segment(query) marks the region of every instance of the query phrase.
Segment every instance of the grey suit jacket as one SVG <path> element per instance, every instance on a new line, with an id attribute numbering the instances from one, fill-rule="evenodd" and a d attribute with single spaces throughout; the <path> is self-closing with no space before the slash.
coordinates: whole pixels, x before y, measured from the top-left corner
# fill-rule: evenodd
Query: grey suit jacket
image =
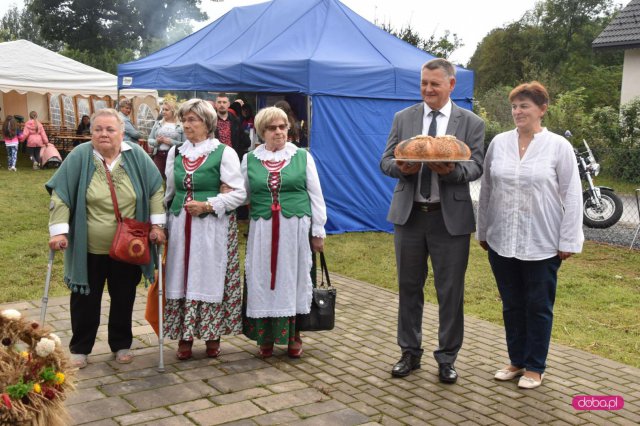
<path id="1" fill-rule="evenodd" d="M 438 181 L 442 211 L 447 231 L 452 235 L 460 235 L 469 234 L 475 231 L 475 221 L 469 187 L 469 182 L 476 180 L 482 175 L 484 154 L 484 121 L 471 112 L 452 104 L 451 116 L 448 123 L 446 134 L 455 136 L 470 147 L 472 163 L 456 163 L 455 169 L 448 175 L 440 175 Z M 403 175 L 394 161 L 394 149 L 398 143 L 414 136 L 422 134 L 424 103 L 420 102 L 395 114 L 392 126 L 380 164 L 383 173 L 398 180 L 393 196 L 387 220 L 399 226 L 406 223 L 412 210 L 416 183 L 418 175 Z"/>

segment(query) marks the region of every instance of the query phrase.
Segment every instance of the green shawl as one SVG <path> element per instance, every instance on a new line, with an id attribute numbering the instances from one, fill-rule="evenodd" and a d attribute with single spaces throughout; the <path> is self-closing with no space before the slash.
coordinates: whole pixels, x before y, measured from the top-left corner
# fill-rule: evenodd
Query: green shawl
<path id="1" fill-rule="evenodd" d="M 51 195 L 54 190 L 70 211 L 68 246 L 65 252 L 65 262 L 64 281 L 72 291 L 82 294 L 89 294 L 87 262 L 87 248 L 88 242 L 86 192 L 95 171 L 93 159 L 93 147 L 90 142 L 76 146 L 62 163 L 59 169 L 44 186 Z M 122 151 L 121 163 L 132 183 L 136 196 L 136 220 L 146 222 L 150 217 L 150 197 L 160 188 L 162 181 L 160 173 L 146 152 L 136 144 L 124 142 L 131 146 L 131 150 Z M 157 253 L 155 245 L 151 244 L 151 263 L 141 266 L 142 271 L 147 280 L 153 281 L 154 276 L 155 260 Z"/>

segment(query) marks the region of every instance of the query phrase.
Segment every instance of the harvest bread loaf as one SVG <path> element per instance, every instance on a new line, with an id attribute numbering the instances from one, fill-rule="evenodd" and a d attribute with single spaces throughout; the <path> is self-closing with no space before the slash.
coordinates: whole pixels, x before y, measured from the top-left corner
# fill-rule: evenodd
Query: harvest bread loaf
<path id="1" fill-rule="evenodd" d="M 470 149 L 465 143 L 450 135 L 434 137 L 420 135 L 399 143 L 394 150 L 395 159 L 414 160 L 440 160 L 444 161 L 451 160 L 469 160 L 471 155 Z"/>

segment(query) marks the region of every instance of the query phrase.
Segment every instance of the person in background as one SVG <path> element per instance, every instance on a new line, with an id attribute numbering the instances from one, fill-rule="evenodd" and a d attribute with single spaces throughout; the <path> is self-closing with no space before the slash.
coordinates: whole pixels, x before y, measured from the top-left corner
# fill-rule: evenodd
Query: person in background
<path id="1" fill-rule="evenodd" d="M 159 245 L 165 241 L 164 225 L 166 217 L 162 202 L 164 193 L 160 174 L 148 155 L 137 144 L 123 141 L 124 123 L 115 109 L 103 109 L 96 112 L 91 119 L 92 138 L 90 143 L 81 144 L 72 150 L 45 186 L 51 196 L 49 211 L 49 247 L 53 250 L 65 250 L 64 281 L 71 290 L 70 305 L 72 336 L 69 344 L 72 367 L 84 368 L 94 345 L 101 317 L 101 301 L 106 280 L 111 300 L 108 323 L 108 343 L 117 363 L 129 363 L 133 361 L 132 342 L 132 316 L 137 286 L 143 274 L 149 280 L 153 280 L 156 255 L 152 254 L 150 263 L 141 267 L 112 259 L 109 254 L 117 226 L 107 173 L 112 176 L 121 217 L 152 223 L 149 239 Z"/>
<path id="2" fill-rule="evenodd" d="M 310 313 L 312 290 L 310 271 L 312 266 L 312 252 L 323 251 L 325 234 L 326 208 L 315 163 L 310 153 L 287 142 L 288 118 L 285 112 L 275 106 L 260 110 L 255 119 L 256 130 L 265 143 L 247 154 L 242 160 L 242 170 L 251 206 L 249 231 L 245 261 L 246 281 L 246 316 L 243 327 L 244 333 L 249 339 L 256 341 L 259 347 L 259 356 L 267 358 L 273 355 L 274 344 L 286 344 L 289 358 L 299 358 L 303 351 L 300 333 L 296 328 L 296 315 Z"/>
<path id="3" fill-rule="evenodd" d="M 224 144 L 233 148 L 236 152 L 240 161 L 246 153 L 250 145 L 250 141 L 245 135 L 241 128 L 241 124 L 239 119 L 233 115 L 229 113 L 230 102 L 227 93 L 218 93 L 214 104 L 218 120 L 217 127 L 215 131 L 215 137 Z"/>
<path id="4" fill-rule="evenodd" d="M 16 167 L 17 159 L 17 154 L 19 142 L 17 133 L 18 124 L 13 115 L 8 115 L 5 120 L 3 124 L 2 129 L 5 145 L 7 151 L 8 163 L 8 171 L 17 171 Z"/>
<path id="5" fill-rule="evenodd" d="M 142 133 L 136 129 L 136 127 L 131 123 L 130 116 L 132 112 L 132 101 L 127 99 L 122 99 L 119 103 L 120 114 L 125 126 L 124 133 L 124 141 L 138 143 L 138 140 L 142 137 Z"/>
<path id="6" fill-rule="evenodd" d="M 582 227 L 582 189 L 573 147 L 566 139 L 542 127 L 542 120 L 548 108 L 549 96 L 544 86 L 536 81 L 519 85 L 511 91 L 509 97 L 515 129 L 495 136 L 488 148 L 485 160 L 479 201 L 477 238 L 482 248 L 488 251 L 489 261 L 501 296 L 510 364 L 496 372 L 494 379 L 504 381 L 520 377 L 518 384 L 520 388 L 531 389 L 542 385 L 551 335 L 557 282 L 557 272 L 562 262 L 574 254 L 581 252 L 584 239 Z"/>
<path id="7" fill-rule="evenodd" d="M 284 100 L 275 102 L 274 106 L 283 110 L 287 115 L 290 126 L 287 136 L 287 141 L 291 142 L 297 146 L 300 146 L 300 132 L 301 130 L 300 123 L 294 113 L 289 103 Z"/>
<path id="8" fill-rule="evenodd" d="M 76 135 L 79 136 L 89 135 L 91 134 L 90 123 L 90 117 L 87 115 L 83 115 L 79 124 L 76 131 Z"/>
<path id="9" fill-rule="evenodd" d="M 49 141 L 43 126 L 38 120 L 38 115 L 35 111 L 31 111 L 29 115 L 30 119 L 25 125 L 21 140 L 26 141 L 27 148 L 33 164 L 33 169 L 36 170 L 40 168 L 40 151 L 42 147 L 48 145 Z"/>
<path id="10" fill-rule="evenodd" d="M 244 103 L 241 110 L 242 120 L 241 126 L 244 131 L 246 136 L 249 137 L 250 143 L 250 151 L 254 148 L 258 140 L 257 136 L 255 132 L 254 121 L 254 115 L 253 110 L 248 103 Z"/>
<path id="11" fill-rule="evenodd" d="M 172 146 L 168 154 L 166 170 L 167 184 L 165 200 L 169 214 L 169 239 L 166 269 L 166 288 L 165 331 L 168 338 L 178 340 L 177 359 L 186 360 L 192 357 L 192 347 L 195 339 L 205 340 L 207 357 L 214 358 L 220 354 L 220 336 L 238 334 L 242 331 L 241 308 L 242 288 L 240 278 L 238 243 L 238 228 L 234 210 L 245 201 L 246 195 L 238 157 L 235 151 L 213 137 L 217 118 L 215 111 L 208 102 L 200 99 L 191 99 L 181 105 L 178 116 L 182 123 L 186 140 L 181 146 Z"/>
<path id="12" fill-rule="evenodd" d="M 421 367 L 422 347 L 422 324 L 424 300 L 424 287 L 427 276 L 429 257 L 431 262 L 438 302 L 438 348 L 432 353 L 438 365 L 439 382 L 453 384 L 459 377 L 454 365 L 463 342 L 464 322 L 463 314 L 465 275 L 468 263 L 471 233 L 475 231 L 475 217 L 468 184 L 481 176 L 484 153 L 484 122 L 472 112 L 457 106 L 450 98 L 456 83 L 456 69 L 448 60 L 437 58 L 422 64 L 420 90 L 424 101 L 396 113 L 380 164 L 383 174 L 398 179 L 387 218 L 394 226 L 394 238 L 399 286 L 398 341 L 403 356 L 391 369 L 392 377 L 404 377 Z M 471 161 L 462 163 L 440 162 L 420 164 L 395 161 L 394 151 L 398 143 L 420 134 L 432 136 L 452 135 L 467 144 L 471 152 Z"/>
<path id="13" fill-rule="evenodd" d="M 235 100 L 234 100 L 229 107 L 229 112 L 233 112 L 234 116 L 239 119 L 240 122 L 242 122 L 242 107 L 245 103 L 244 99 L 239 98 Z"/>
<path id="14" fill-rule="evenodd" d="M 17 136 L 20 142 L 21 142 L 21 146 L 20 150 L 22 153 L 26 153 L 26 142 L 24 142 L 22 137 L 23 133 L 24 123 L 24 117 L 21 115 L 14 115 L 14 117 L 17 123 Z"/>
<path id="15" fill-rule="evenodd" d="M 233 148 L 236 152 L 240 161 L 247 152 L 251 144 L 249 137 L 244 132 L 241 128 L 240 120 L 233 115 L 229 113 L 230 102 L 227 93 L 219 93 L 216 98 L 214 105 L 217 115 L 217 126 L 215 130 L 215 137 L 224 144 Z M 247 221 L 248 217 L 248 208 L 243 205 L 238 207 L 237 212 L 237 219 L 243 223 Z"/>
<path id="16" fill-rule="evenodd" d="M 153 147 L 152 157 L 163 178 L 166 179 L 165 171 L 168 153 L 171 147 L 181 145 L 185 139 L 184 132 L 181 124 L 178 120 L 176 108 L 176 102 L 172 99 L 167 98 L 164 101 L 161 109 L 163 118 L 155 123 L 152 129 L 148 140 L 149 146 Z"/>

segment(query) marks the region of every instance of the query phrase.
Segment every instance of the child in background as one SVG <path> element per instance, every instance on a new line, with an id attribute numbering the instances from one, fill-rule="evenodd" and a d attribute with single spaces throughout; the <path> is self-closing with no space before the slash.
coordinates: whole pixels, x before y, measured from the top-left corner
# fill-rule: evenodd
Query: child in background
<path id="1" fill-rule="evenodd" d="M 7 152 L 8 162 L 8 171 L 16 171 L 17 154 L 18 148 L 19 143 L 17 133 L 18 125 L 13 115 L 7 116 L 2 129 L 4 139 Z"/>
<path id="2" fill-rule="evenodd" d="M 36 111 L 31 111 L 29 115 L 31 119 L 24 125 L 24 132 L 20 139 L 26 141 L 28 150 L 32 161 L 34 170 L 38 170 L 41 164 L 40 151 L 41 148 L 49 144 L 48 138 L 42 124 L 38 120 L 38 115 Z"/>
<path id="3" fill-rule="evenodd" d="M 24 117 L 21 115 L 14 115 L 14 117 L 17 123 L 17 131 L 16 129 L 17 136 L 19 141 L 22 141 L 23 128 L 24 124 Z M 25 142 L 21 144 L 22 146 L 20 150 L 22 153 L 26 153 L 26 142 Z"/>

